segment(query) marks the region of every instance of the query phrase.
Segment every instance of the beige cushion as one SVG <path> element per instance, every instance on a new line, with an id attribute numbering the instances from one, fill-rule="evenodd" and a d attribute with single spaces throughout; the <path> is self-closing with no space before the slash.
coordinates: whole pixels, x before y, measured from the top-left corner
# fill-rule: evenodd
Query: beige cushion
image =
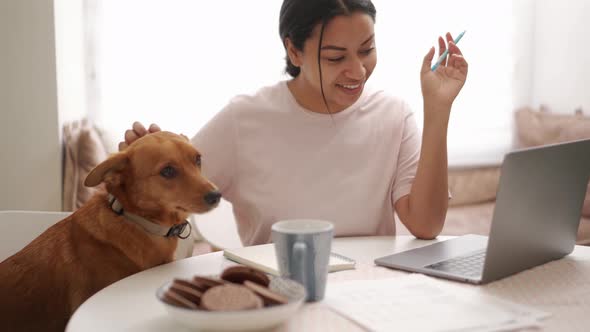
<path id="1" fill-rule="evenodd" d="M 542 106 L 540 111 L 536 111 L 530 108 L 521 108 L 515 112 L 516 133 L 519 147 L 530 147 L 581 139 L 590 138 L 590 117 L 585 116 L 579 110 L 571 114 L 561 114 L 551 113 L 548 108 Z"/>
<path id="2" fill-rule="evenodd" d="M 447 213 L 445 223 L 441 235 L 449 235 L 456 236 L 470 234 L 489 235 L 491 227 L 491 222 L 495 206 L 495 202 L 484 203 L 450 207 Z M 590 218 L 582 218 L 578 229 L 576 243 L 580 245 L 590 245 Z M 410 233 L 403 224 L 399 221 L 399 217 L 396 214 L 396 234 L 401 235 L 409 235 Z"/>
<path id="3" fill-rule="evenodd" d="M 496 196 L 500 173 L 500 167 L 485 167 L 481 168 L 465 168 L 449 169 L 448 183 L 452 198 L 449 202 L 449 206 L 456 206 L 494 201 Z"/>
<path id="4" fill-rule="evenodd" d="M 108 155 L 102 140 L 101 135 L 97 128 L 85 119 L 65 124 L 63 128 L 64 152 L 63 189 L 63 203 L 62 207 L 63 211 L 73 211 L 81 206 L 98 190 L 102 189 L 102 187 L 89 188 L 84 186 L 84 181 L 87 175 L 94 167 L 107 158 Z"/>
<path id="5" fill-rule="evenodd" d="M 542 106 L 540 111 L 536 111 L 530 108 L 523 108 L 516 111 L 515 114 L 516 130 L 519 147 L 530 147 L 542 145 L 558 143 L 568 141 L 590 138 L 590 117 L 584 116 L 579 109 L 573 114 L 559 114 L 551 113 L 547 107 Z M 590 217 L 590 185 L 589 183 L 583 207 L 582 215 L 586 217 Z"/>
<path id="6" fill-rule="evenodd" d="M 495 204 L 495 202 L 488 202 L 484 203 L 450 207 L 447 212 L 445 223 L 440 235 L 448 235 L 457 236 L 469 234 L 489 235 Z M 401 235 L 407 235 L 411 233 L 406 228 L 399 220 L 399 218 L 396 214 L 396 234 Z"/>

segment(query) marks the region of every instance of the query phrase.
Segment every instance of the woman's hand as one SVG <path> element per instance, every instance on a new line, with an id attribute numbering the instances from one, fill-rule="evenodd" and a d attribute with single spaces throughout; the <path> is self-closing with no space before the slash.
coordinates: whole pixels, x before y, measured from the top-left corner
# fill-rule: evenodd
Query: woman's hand
<path id="1" fill-rule="evenodd" d="M 124 141 L 120 142 L 118 147 L 120 152 L 125 149 L 133 142 L 139 138 L 146 135 L 146 134 L 161 131 L 160 127 L 155 124 L 151 124 L 147 131 L 141 123 L 136 121 L 132 124 L 132 129 L 126 130 L 125 134 Z"/>
<path id="2" fill-rule="evenodd" d="M 421 86 L 426 110 L 428 104 L 428 109 L 439 109 L 443 108 L 449 110 L 453 102 L 466 81 L 468 69 L 468 65 L 459 48 L 454 43 L 451 34 L 447 32 L 446 39 L 448 44 L 449 52 L 447 57 L 438 67 L 435 71 L 431 71 L 432 62 L 434 57 L 435 51 L 433 46 L 424 58 L 423 65 L 421 71 Z M 448 48 L 442 37 L 439 37 L 439 57 Z"/>

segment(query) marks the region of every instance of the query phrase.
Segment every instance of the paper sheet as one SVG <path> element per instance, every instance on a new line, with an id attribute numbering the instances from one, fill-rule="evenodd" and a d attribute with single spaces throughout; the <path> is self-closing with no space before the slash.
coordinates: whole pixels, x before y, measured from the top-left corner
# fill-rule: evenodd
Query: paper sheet
<path id="1" fill-rule="evenodd" d="M 549 315 L 538 310 L 498 299 L 482 293 L 475 285 L 469 289 L 454 287 L 429 277 L 417 274 L 390 279 L 353 281 L 329 284 L 324 302 L 334 310 L 372 331 L 462 331 L 494 331 L 519 328 L 539 325 L 539 320 Z"/>

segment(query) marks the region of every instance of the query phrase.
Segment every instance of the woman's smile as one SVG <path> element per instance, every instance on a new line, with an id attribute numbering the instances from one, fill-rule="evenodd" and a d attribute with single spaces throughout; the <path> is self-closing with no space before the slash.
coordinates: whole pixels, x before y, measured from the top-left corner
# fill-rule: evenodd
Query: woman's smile
<path id="1" fill-rule="evenodd" d="M 360 94 L 363 89 L 364 84 L 361 81 L 360 83 L 352 84 L 336 84 L 338 90 L 350 96 L 355 96 L 359 94 Z"/>

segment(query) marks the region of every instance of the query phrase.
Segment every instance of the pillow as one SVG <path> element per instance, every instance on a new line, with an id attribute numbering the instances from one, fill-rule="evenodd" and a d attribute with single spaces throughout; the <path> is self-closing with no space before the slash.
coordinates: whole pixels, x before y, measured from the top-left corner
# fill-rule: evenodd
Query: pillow
<path id="1" fill-rule="evenodd" d="M 515 112 L 515 118 L 517 138 L 519 147 L 530 147 L 558 143 L 568 141 L 590 138 L 590 117 L 584 116 L 581 110 L 576 110 L 574 114 L 559 114 L 551 113 L 547 107 L 541 106 L 541 111 L 535 111 L 530 108 L 521 108 Z M 590 183 L 587 190 L 582 212 L 582 216 L 590 217 Z"/>
<path id="2" fill-rule="evenodd" d="M 515 112 L 516 131 L 519 147 L 530 147 L 551 144 L 580 139 L 590 138 L 590 117 L 584 116 L 581 110 L 577 110 L 574 114 L 559 114 L 551 113 L 546 106 L 541 106 L 541 111 L 535 111 L 530 108 L 521 108 Z"/>
<path id="3" fill-rule="evenodd" d="M 479 168 L 463 168 L 449 169 L 448 181 L 449 189 L 453 197 L 449 202 L 449 206 L 454 206 L 481 203 L 483 202 L 494 201 L 496 196 L 500 173 L 500 167 L 483 167 Z"/>
<path id="4" fill-rule="evenodd" d="M 98 129 L 90 123 L 86 118 L 82 120 L 66 123 L 63 128 L 64 159 L 63 172 L 63 190 L 62 207 L 63 211 L 74 211 L 84 204 L 91 197 L 99 190 L 104 190 L 103 185 L 93 188 L 89 188 L 84 185 L 85 178 L 90 171 L 101 162 L 107 158 L 108 154 Z"/>
<path id="5" fill-rule="evenodd" d="M 582 215 L 585 217 L 590 218 L 590 182 L 587 188 L 586 196 L 583 204 Z"/>

